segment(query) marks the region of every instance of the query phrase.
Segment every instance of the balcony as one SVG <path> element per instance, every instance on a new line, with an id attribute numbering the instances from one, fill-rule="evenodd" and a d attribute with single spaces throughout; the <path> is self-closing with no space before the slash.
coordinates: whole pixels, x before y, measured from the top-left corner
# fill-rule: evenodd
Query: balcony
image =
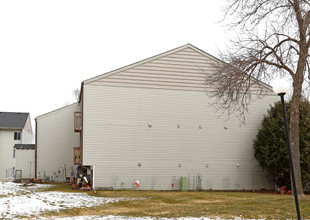
<path id="1" fill-rule="evenodd" d="M 82 128 L 82 112 L 74 112 L 74 131 L 77 132 L 81 132 Z"/>
<path id="2" fill-rule="evenodd" d="M 75 147 L 73 148 L 74 152 L 74 156 L 73 161 L 74 159 L 74 165 L 80 165 L 82 164 L 81 157 L 81 147 Z"/>

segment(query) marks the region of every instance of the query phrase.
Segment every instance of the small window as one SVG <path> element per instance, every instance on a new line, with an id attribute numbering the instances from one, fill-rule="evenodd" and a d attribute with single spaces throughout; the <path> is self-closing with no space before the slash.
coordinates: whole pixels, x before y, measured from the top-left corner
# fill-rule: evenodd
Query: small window
<path id="1" fill-rule="evenodd" d="M 16 154 L 16 149 L 13 149 L 13 158 L 15 158 Z"/>
<path id="2" fill-rule="evenodd" d="M 21 140 L 21 132 L 14 132 L 14 140 Z"/>

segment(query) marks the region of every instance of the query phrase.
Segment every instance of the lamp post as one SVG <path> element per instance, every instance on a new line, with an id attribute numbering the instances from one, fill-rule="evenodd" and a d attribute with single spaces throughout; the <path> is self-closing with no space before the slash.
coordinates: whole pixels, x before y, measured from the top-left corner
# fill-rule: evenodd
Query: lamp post
<path id="1" fill-rule="evenodd" d="M 294 196 L 295 200 L 295 204 L 297 213 L 298 220 L 302 219 L 301 218 L 300 214 L 298 197 L 296 188 L 296 184 L 294 170 L 293 164 L 291 151 L 289 134 L 287 122 L 286 111 L 285 107 L 284 96 L 288 91 L 290 87 L 289 83 L 286 81 L 282 79 L 281 79 L 274 84 L 273 89 L 276 94 L 280 96 L 282 105 L 282 111 L 284 120 L 286 139 L 288 152 L 289 158 L 290 168 L 292 181 L 293 187 Z"/>

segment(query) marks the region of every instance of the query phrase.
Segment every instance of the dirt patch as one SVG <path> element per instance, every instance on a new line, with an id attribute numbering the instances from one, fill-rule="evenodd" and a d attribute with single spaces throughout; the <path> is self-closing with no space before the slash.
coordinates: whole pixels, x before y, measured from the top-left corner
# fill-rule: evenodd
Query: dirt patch
<path id="1" fill-rule="evenodd" d="M 221 200 L 208 200 L 196 199 L 191 201 L 190 202 L 190 203 L 199 204 L 204 204 L 219 203 L 223 201 Z"/>

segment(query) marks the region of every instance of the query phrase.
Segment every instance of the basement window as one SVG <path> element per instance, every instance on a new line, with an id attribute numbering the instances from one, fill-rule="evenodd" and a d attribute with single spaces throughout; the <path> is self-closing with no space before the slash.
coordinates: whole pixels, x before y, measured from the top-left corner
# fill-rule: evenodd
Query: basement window
<path id="1" fill-rule="evenodd" d="M 14 140 L 21 140 L 21 132 L 14 132 Z"/>

